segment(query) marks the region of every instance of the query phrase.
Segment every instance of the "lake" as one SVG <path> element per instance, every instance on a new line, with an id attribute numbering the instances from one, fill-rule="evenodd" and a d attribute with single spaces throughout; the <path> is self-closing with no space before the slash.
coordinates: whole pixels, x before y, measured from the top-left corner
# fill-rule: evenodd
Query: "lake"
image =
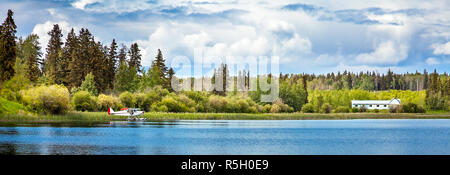
<path id="1" fill-rule="evenodd" d="M 403 155 L 422 154 L 450 154 L 450 119 L 363 119 L 361 120 L 284 120 L 280 121 L 268 120 L 188 120 L 157 122 L 112 122 L 108 124 L 86 125 L 24 125 L 0 126 L 0 154 L 101 154 L 152 155 L 229 154 L 259 154 L 270 155 L 275 154 L 290 155 L 347 154 L 355 155 L 362 154 L 399 154 Z"/>

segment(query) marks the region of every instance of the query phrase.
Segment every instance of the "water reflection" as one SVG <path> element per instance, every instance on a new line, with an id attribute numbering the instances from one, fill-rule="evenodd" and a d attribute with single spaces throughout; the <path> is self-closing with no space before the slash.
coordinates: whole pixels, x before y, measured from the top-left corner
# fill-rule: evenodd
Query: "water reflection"
<path id="1" fill-rule="evenodd" d="M 140 154 L 450 154 L 450 120 L 416 120 L 310 120 L 288 121 L 204 120 L 155 121 L 143 122 L 124 122 L 116 121 L 104 124 L 86 125 L 75 124 L 53 125 L 21 125 L 0 127 L 0 154 Z"/>

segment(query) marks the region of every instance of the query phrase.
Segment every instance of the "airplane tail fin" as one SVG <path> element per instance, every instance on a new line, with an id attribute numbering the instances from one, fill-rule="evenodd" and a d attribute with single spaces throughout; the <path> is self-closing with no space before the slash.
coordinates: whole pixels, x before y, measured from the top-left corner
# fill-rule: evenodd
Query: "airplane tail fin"
<path id="1" fill-rule="evenodd" d="M 111 115 L 109 114 L 114 113 L 114 110 L 111 108 L 109 108 L 108 111 L 108 115 Z"/>

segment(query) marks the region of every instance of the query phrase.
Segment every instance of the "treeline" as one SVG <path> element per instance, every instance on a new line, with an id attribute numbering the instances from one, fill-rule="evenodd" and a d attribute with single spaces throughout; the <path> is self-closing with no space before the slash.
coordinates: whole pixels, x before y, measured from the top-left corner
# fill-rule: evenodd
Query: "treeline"
<path id="1" fill-rule="evenodd" d="M 26 105 L 29 110 L 44 113 L 63 113 L 70 110 L 93 111 L 104 111 L 109 107 L 116 109 L 124 107 L 139 107 L 146 111 L 177 112 L 233 112 L 237 113 L 290 112 L 337 112 L 358 111 L 350 108 L 350 100 L 363 100 L 372 99 L 383 100 L 400 97 L 405 104 L 413 104 L 426 109 L 437 110 L 449 110 L 450 77 L 445 73 L 440 75 L 435 71 L 429 75 L 425 69 L 424 73 L 417 73 L 396 74 L 389 70 L 386 74 L 363 72 L 357 74 L 347 71 L 322 75 L 309 74 L 251 75 L 246 70 L 242 70 L 235 76 L 230 75 L 227 64 L 223 64 L 214 71 L 211 83 L 216 85 L 216 80 L 222 80 L 222 84 L 211 92 L 202 92 L 194 91 L 193 82 L 200 78 L 190 78 L 192 88 L 182 91 L 175 91 L 171 85 L 171 81 L 175 76 L 174 70 L 165 65 L 165 60 L 160 49 L 148 69 L 142 66 L 142 57 L 138 43 L 133 43 L 128 47 L 123 44 L 119 46 L 114 39 L 106 45 L 96 40 L 88 29 L 83 28 L 77 33 L 72 29 L 64 39 L 58 23 L 48 33 L 50 40 L 43 54 L 41 50 L 38 35 L 32 34 L 24 39 L 16 37 L 16 26 L 13 19 L 13 13 L 10 9 L 6 18 L 0 27 L 0 97 Z M 261 95 L 270 93 L 261 89 L 259 81 L 261 76 L 267 77 L 267 84 L 275 80 L 279 80 L 279 98 L 271 103 L 261 102 Z M 249 91 L 250 81 L 257 81 L 256 91 Z M 231 82 L 245 87 L 227 87 L 225 82 Z M 236 82 L 243 80 L 241 84 Z"/>
<path id="2" fill-rule="evenodd" d="M 426 69 L 421 73 L 417 71 L 414 73 L 397 74 L 393 72 L 389 69 L 386 74 L 381 73 L 377 72 L 362 72 L 356 73 L 345 71 L 336 73 L 329 73 L 325 75 L 306 74 L 302 74 L 302 77 L 306 77 L 308 82 L 308 89 L 317 90 L 334 90 L 355 89 L 359 89 L 371 91 L 396 90 L 406 90 L 417 91 L 426 90 L 432 82 L 431 76 Z M 293 74 L 281 74 L 280 76 L 285 79 L 288 78 L 300 78 Z M 448 76 L 446 72 L 441 75 L 441 79 L 445 81 Z M 439 75 L 435 72 L 431 74 L 435 74 Z"/>

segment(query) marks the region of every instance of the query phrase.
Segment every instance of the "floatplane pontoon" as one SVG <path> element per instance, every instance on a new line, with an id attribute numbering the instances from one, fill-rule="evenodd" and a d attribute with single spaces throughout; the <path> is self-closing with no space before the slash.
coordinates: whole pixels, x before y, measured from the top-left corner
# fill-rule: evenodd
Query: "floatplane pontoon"
<path id="1" fill-rule="evenodd" d="M 109 108 L 108 111 L 108 115 L 123 116 L 128 116 L 128 119 L 126 120 L 135 121 L 144 121 L 148 119 L 146 118 L 139 118 L 139 116 L 144 114 L 144 111 L 142 111 L 138 108 L 123 108 L 119 111 L 115 112 L 112 108 Z"/>

